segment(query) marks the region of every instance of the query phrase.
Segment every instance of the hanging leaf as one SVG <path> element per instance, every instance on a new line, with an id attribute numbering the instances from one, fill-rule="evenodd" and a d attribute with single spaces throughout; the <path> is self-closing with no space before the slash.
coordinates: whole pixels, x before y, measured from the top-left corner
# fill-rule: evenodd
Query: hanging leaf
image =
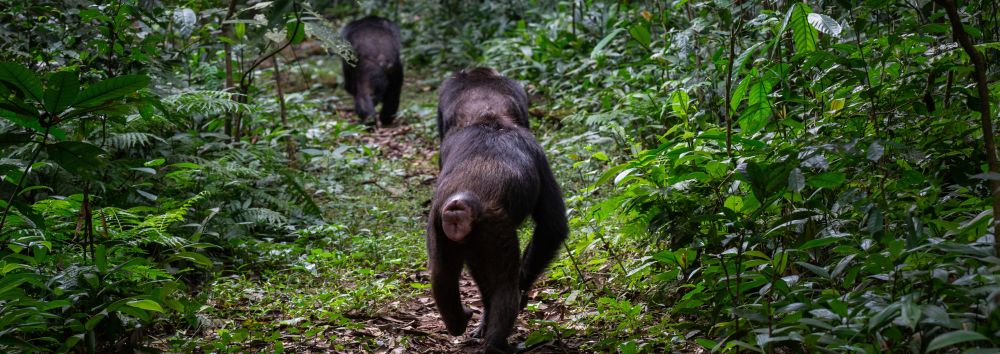
<path id="1" fill-rule="evenodd" d="M 99 82 L 88 87 L 78 95 L 77 99 L 73 106 L 77 106 L 86 107 L 99 105 L 107 101 L 124 97 L 148 86 L 150 79 L 144 75 L 125 75 L 112 78 Z"/>
<path id="2" fill-rule="evenodd" d="M 44 93 L 44 104 L 46 111 L 52 114 L 59 114 L 73 103 L 76 99 L 79 92 L 79 79 L 76 71 L 62 71 L 51 74 L 47 82 L 47 86 Z"/>
<path id="3" fill-rule="evenodd" d="M 965 330 L 957 330 L 943 334 L 936 337 L 928 344 L 927 352 L 929 352 L 962 343 L 976 341 L 989 341 L 989 338 L 977 332 Z"/>
<path id="4" fill-rule="evenodd" d="M 0 62 L 0 80 L 13 86 L 26 96 L 31 98 L 38 102 L 42 102 L 43 93 L 41 83 L 38 77 L 31 71 L 22 65 L 10 62 Z"/>
<path id="5" fill-rule="evenodd" d="M 590 55 L 590 59 L 595 59 L 603 55 L 603 51 L 606 46 L 620 33 L 625 30 L 622 28 L 617 28 L 606 36 L 600 41 L 597 44 L 592 51 Z"/>
<path id="6" fill-rule="evenodd" d="M 129 306 L 149 311 L 164 312 L 163 308 L 156 302 L 151 300 L 145 299 L 135 300 L 125 303 Z"/>
<path id="7" fill-rule="evenodd" d="M 734 111 L 738 108 L 743 99 L 751 81 L 753 81 L 753 77 L 756 76 L 754 68 L 750 74 L 743 78 L 733 92 L 730 102 L 730 108 Z"/>
<path id="8" fill-rule="evenodd" d="M 684 90 L 679 89 L 674 91 L 671 95 L 671 107 L 673 112 L 679 117 L 683 119 L 688 117 L 688 113 L 690 97 Z"/>
<path id="9" fill-rule="evenodd" d="M 832 18 L 824 14 L 813 13 L 809 13 L 807 17 L 808 22 L 818 31 L 836 38 L 839 38 L 842 31 L 842 28 L 838 22 Z"/>
<path id="10" fill-rule="evenodd" d="M 799 2 L 793 5 L 789 24 L 791 27 L 795 49 L 799 53 L 808 53 L 816 50 L 816 44 L 818 41 L 818 32 L 808 22 L 807 16 L 811 11 L 807 4 Z"/>

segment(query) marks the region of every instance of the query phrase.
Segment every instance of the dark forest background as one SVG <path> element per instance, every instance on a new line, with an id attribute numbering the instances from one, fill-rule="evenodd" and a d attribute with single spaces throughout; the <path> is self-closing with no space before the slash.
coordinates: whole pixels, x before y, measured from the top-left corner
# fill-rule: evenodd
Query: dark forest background
<path id="1" fill-rule="evenodd" d="M 470 66 L 490 66 L 525 84 L 532 98 L 532 125 L 562 185 L 570 215 L 571 236 L 526 310 L 516 339 L 537 350 L 560 352 L 914 352 L 983 353 L 1000 351 L 1000 177 L 996 145 L 1000 90 L 1000 3 L 995 1 L 917 0 L 754 1 L 726 0 L 629 1 L 297 1 L 213 0 L 29 1 L 1 0 L 0 21 L 0 351 L 369 352 L 449 350 L 450 341 L 430 308 L 422 235 L 436 167 L 435 89 L 451 73 Z M 350 114 L 351 100 L 340 84 L 340 60 L 354 55 L 338 34 L 341 25 L 369 13 L 384 16 L 400 24 L 407 75 L 399 124 L 371 130 Z"/>

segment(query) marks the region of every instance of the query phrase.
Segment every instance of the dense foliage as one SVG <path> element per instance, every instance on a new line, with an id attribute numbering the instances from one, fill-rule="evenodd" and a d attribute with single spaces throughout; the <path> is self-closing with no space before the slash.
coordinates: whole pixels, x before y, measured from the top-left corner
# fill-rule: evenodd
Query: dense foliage
<path id="1" fill-rule="evenodd" d="M 224 351 L 271 350 L 361 327 L 362 317 L 379 317 L 426 293 L 420 234 L 435 161 L 419 151 L 434 151 L 434 86 L 451 71 L 486 64 L 524 82 L 532 95 L 534 127 L 562 183 L 570 210 L 572 236 L 527 312 L 540 313 L 556 302 L 568 313 L 531 320 L 525 345 L 556 342 L 577 350 L 622 353 L 705 350 L 775 352 L 994 352 L 1000 345 L 1000 267 L 996 238 L 1000 179 L 993 142 L 1000 82 L 1000 6 L 995 1 L 847 0 L 813 2 L 698 0 L 660 1 L 230 1 L 0 1 L 0 335 L 2 351 L 193 350 Z M 352 58 L 336 31 L 348 20 L 372 12 L 400 23 L 408 77 L 402 112 L 405 140 L 370 133 L 339 109 L 351 105 L 336 88 L 339 57 Z M 326 348 L 372 351 L 397 344 L 347 337 Z M 410 352 L 422 341 L 409 339 Z"/>

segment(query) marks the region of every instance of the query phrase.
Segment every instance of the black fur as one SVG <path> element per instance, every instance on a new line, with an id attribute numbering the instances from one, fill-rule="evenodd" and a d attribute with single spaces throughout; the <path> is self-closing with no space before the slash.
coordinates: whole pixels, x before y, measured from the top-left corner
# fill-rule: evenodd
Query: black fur
<path id="1" fill-rule="evenodd" d="M 351 44 L 357 55 L 357 61 L 353 63 L 343 61 L 343 71 L 346 90 L 354 97 L 356 114 L 364 121 L 375 114 L 375 105 L 382 103 L 379 119 L 383 125 L 391 124 L 398 109 L 403 79 L 403 67 L 400 57 L 400 36 L 398 26 L 389 20 L 372 15 L 349 23 L 342 31 L 343 38 Z"/>
<path id="2" fill-rule="evenodd" d="M 513 352 L 507 340 L 513 329 L 518 312 L 526 301 L 527 291 L 553 258 L 568 232 L 562 193 L 551 171 L 543 150 L 526 126 L 526 116 L 517 116 L 527 110 L 507 90 L 487 88 L 508 88 L 507 82 L 451 82 L 464 79 L 457 77 L 446 82 L 442 89 L 460 87 L 475 91 L 473 100 L 460 100 L 468 91 L 443 91 L 439 108 L 447 122 L 449 117 L 456 118 L 448 129 L 442 129 L 441 169 L 427 228 L 427 242 L 433 294 L 440 314 L 449 332 L 454 335 L 464 334 L 471 312 L 461 303 L 458 280 L 463 264 L 467 264 L 481 294 L 485 309 L 482 320 L 473 336 L 484 337 L 487 351 Z M 457 214 L 471 217 L 471 231 L 457 242 L 449 238 L 442 224 L 443 210 L 456 199 L 465 212 Z M 519 256 L 517 229 L 530 214 L 535 224 L 534 234 L 521 260 Z M 516 102 L 505 109 L 495 109 L 485 102 Z M 496 81 L 509 80 L 500 76 Z"/>
<path id="3" fill-rule="evenodd" d="M 437 122 L 439 130 L 439 137 L 443 140 L 447 132 L 457 126 L 472 124 L 482 115 L 488 114 L 495 119 L 507 119 L 511 123 L 530 129 L 528 117 L 528 97 L 523 87 L 517 82 L 503 76 L 495 70 L 490 68 L 475 68 L 460 72 L 442 84 L 440 89 Z"/>

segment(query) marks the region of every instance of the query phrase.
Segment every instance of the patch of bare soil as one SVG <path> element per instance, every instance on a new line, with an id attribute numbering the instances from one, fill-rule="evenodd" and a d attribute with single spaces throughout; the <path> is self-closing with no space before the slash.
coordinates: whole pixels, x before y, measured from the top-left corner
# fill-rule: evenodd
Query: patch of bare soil
<path id="1" fill-rule="evenodd" d="M 376 353 L 478 353 L 482 347 L 482 341 L 468 336 L 479 322 L 483 310 L 478 291 L 473 280 L 464 273 L 460 283 L 464 302 L 474 310 L 475 314 L 468 327 L 467 334 L 459 337 L 450 336 L 446 331 L 428 291 L 426 295 L 418 297 L 411 301 L 390 303 L 387 307 L 396 309 L 390 313 L 375 317 L 366 317 L 354 314 L 345 315 L 361 325 L 359 329 L 340 328 L 328 331 L 322 338 L 336 338 L 328 342 L 294 343 L 285 345 L 286 350 L 304 353 L 322 352 L 351 353 L 365 352 Z M 514 334 L 510 337 L 512 344 L 521 344 L 530 332 L 529 319 L 543 319 L 553 321 L 561 321 L 568 313 L 567 309 L 560 304 L 547 301 L 537 305 L 538 310 L 531 312 L 522 312 L 516 325 Z M 521 353 L 579 353 L 579 337 L 559 340 L 553 340 L 525 348 Z M 424 272 L 414 279 L 425 283 L 429 281 L 429 276 Z"/>

